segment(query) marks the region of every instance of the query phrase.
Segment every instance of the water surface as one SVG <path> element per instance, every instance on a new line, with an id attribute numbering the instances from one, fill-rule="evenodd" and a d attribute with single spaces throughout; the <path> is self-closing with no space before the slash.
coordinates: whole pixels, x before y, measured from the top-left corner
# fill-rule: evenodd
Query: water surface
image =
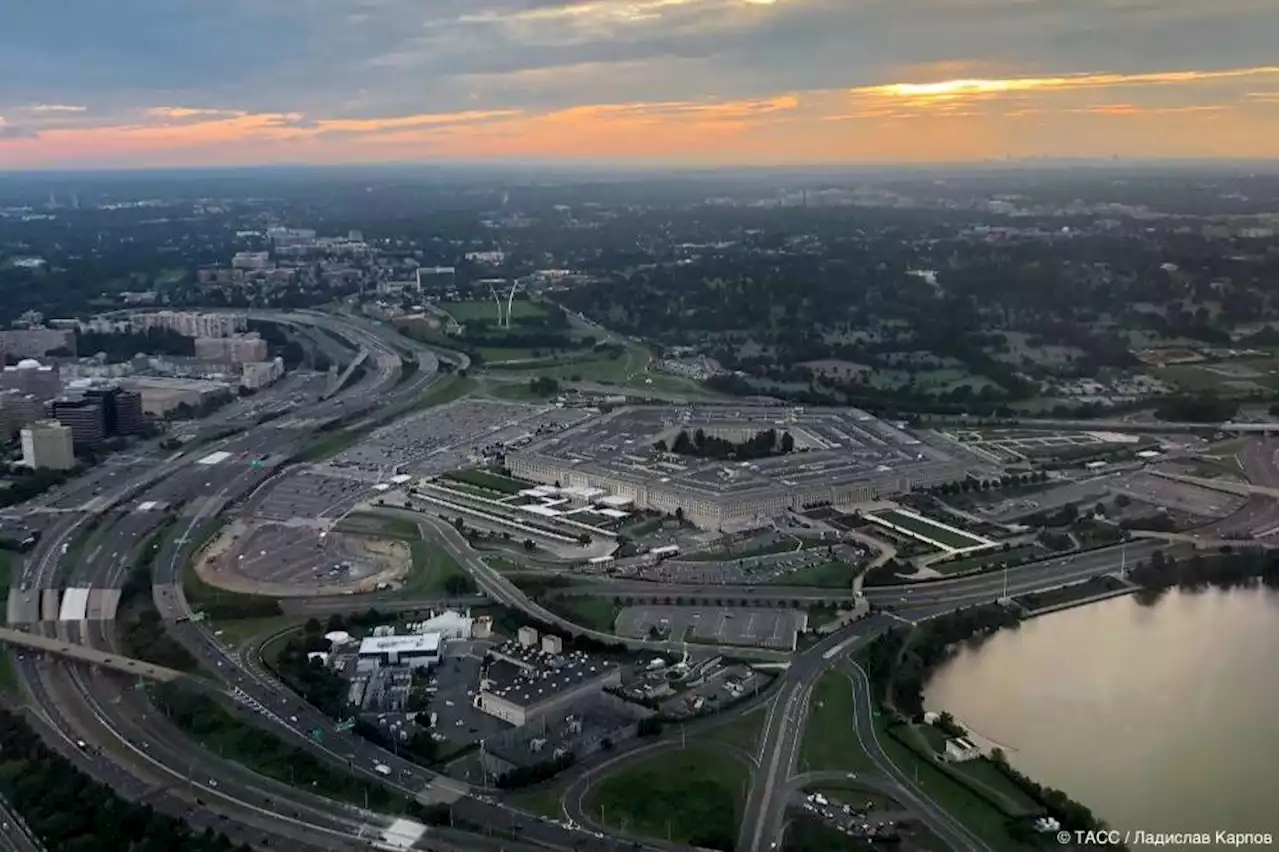
<path id="1" fill-rule="evenodd" d="M 964 649 L 935 675 L 924 695 L 927 709 L 949 711 L 978 734 L 1004 745 L 1013 765 L 1042 783 L 1062 789 L 1116 828 L 1163 832 L 1262 831 L 1277 836 L 1278 759 L 1278 682 L 1280 617 L 1275 592 L 1260 590 L 1170 592 L 1148 607 L 1128 596 L 1033 619 L 1016 631 L 1003 631 L 976 649 Z"/>

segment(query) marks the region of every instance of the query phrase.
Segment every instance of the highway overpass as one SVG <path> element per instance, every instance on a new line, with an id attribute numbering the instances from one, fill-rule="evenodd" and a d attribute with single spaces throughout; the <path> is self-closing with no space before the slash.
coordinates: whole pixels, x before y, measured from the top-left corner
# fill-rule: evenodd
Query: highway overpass
<path id="1" fill-rule="evenodd" d="M 164 667 L 116 654 L 111 654 L 82 645 L 6 628 L 0 628 L 0 642 L 28 649 L 52 654 L 76 661 L 151 680 L 167 682 L 184 677 L 184 673 Z"/>

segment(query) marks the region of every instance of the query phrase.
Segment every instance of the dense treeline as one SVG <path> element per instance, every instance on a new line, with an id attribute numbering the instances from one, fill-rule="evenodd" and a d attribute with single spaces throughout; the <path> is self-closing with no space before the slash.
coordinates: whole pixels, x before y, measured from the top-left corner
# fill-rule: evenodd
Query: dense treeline
<path id="1" fill-rule="evenodd" d="M 132 803 L 118 797 L 111 789 L 92 780 L 61 756 L 51 751 L 21 717 L 0 708 L 0 752 L 4 757 L 6 770 L 0 777 L 5 798 L 47 848 L 61 852 L 245 852 L 251 847 L 236 845 L 209 830 L 198 836 L 180 821 L 155 811 L 150 805 Z"/>
<path id="2" fill-rule="evenodd" d="M 331 643 L 323 637 L 325 632 L 344 629 L 347 625 L 366 626 L 383 622 L 387 619 L 372 608 L 366 613 L 344 619 L 339 615 L 331 616 L 326 626 L 314 618 L 308 620 L 300 636 L 290 637 L 275 660 L 266 660 L 286 682 L 307 701 L 336 722 L 351 715 L 352 709 L 348 703 L 349 683 L 318 658 L 308 658 L 309 653 L 330 651 Z M 403 753 L 425 763 L 434 761 L 438 752 L 437 744 L 424 729 L 416 731 L 406 740 L 393 739 L 393 735 L 363 720 L 356 720 L 353 733 L 387 749 Z"/>
<path id="3" fill-rule="evenodd" d="M 990 604 L 957 610 L 950 614 L 926 621 L 916 627 L 910 643 L 906 643 L 907 629 L 894 630 L 877 638 L 870 647 L 868 675 L 880 686 L 886 687 L 885 693 L 896 708 L 913 719 L 923 717 L 923 687 L 934 670 L 949 658 L 955 645 L 960 642 L 984 638 L 1004 628 L 1015 627 L 1019 624 L 1019 617 L 1001 605 Z"/>
<path id="4" fill-rule="evenodd" d="M 576 761 L 575 755 L 570 752 L 552 760 L 542 762 L 529 766 L 517 767 L 503 774 L 496 779 L 496 786 L 500 789 L 512 789 L 529 786 L 545 781 L 570 768 Z"/>
<path id="5" fill-rule="evenodd" d="M 149 328 L 142 332 L 120 333 L 76 331 L 76 352 L 82 356 L 90 356 L 102 352 L 113 362 L 126 361 L 139 354 L 184 357 L 194 357 L 194 339 L 167 328 Z"/>
<path id="6" fill-rule="evenodd" d="M 123 649 L 129 656 L 172 669 L 189 672 L 198 669 L 198 661 L 188 650 L 169 635 L 164 621 L 154 606 L 152 591 L 152 571 L 155 559 L 163 542 L 177 521 L 177 516 L 170 514 L 162 522 L 142 543 L 121 591 L 117 629 Z"/>
<path id="7" fill-rule="evenodd" d="M 780 434 L 772 428 L 757 433 L 739 443 L 707 434 L 700 427 L 691 434 L 683 429 L 674 437 L 669 448 L 663 440 L 658 441 L 654 447 L 661 452 L 669 451 L 676 454 L 719 460 L 752 460 L 790 453 L 794 450 L 794 439 L 788 431 Z"/>
<path id="8" fill-rule="evenodd" d="M 1150 592 L 1176 587 L 1187 590 L 1196 590 L 1211 587 L 1222 589 L 1246 587 L 1261 584 L 1276 590 L 1278 582 L 1278 554 L 1275 550 L 1247 549 L 1237 551 L 1227 550 L 1216 553 L 1194 553 L 1190 557 L 1179 559 L 1170 558 L 1162 551 L 1154 551 L 1151 558 L 1135 567 L 1129 572 L 1130 579 Z"/>

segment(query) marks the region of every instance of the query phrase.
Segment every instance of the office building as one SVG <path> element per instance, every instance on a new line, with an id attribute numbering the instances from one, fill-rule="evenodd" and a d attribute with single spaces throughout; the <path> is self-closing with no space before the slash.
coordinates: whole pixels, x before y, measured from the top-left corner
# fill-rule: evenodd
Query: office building
<path id="1" fill-rule="evenodd" d="M 76 339 L 74 329 L 32 328 L 0 330 L 0 361 L 5 356 L 12 356 L 16 358 L 38 358 L 55 351 L 71 356 L 76 354 Z"/>
<path id="2" fill-rule="evenodd" d="M 282 358 L 278 357 L 269 361 L 257 361 L 245 363 L 242 366 L 240 385 L 246 389 L 255 390 L 268 386 L 283 377 L 285 370 Z"/>
<path id="3" fill-rule="evenodd" d="M 72 430 L 55 420 L 39 420 L 21 429 L 22 462 L 24 466 L 34 469 L 67 470 L 74 468 L 76 464 L 74 453 Z"/>
<path id="4" fill-rule="evenodd" d="M 411 668 L 421 668 L 435 666 L 440 660 L 440 635 L 433 633 L 400 636 L 371 636 L 362 640 L 357 655 L 357 671 L 366 672 L 389 666 L 407 666 Z"/>
<path id="5" fill-rule="evenodd" d="M 197 359 L 237 364 L 266 361 L 268 357 L 268 343 L 255 333 L 250 334 L 239 334 L 227 337 L 199 337 L 194 340 L 194 354 Z"/>
<path id="6" fill-rule="evenodd" d="M 419 293 L 448 291 L 454 289 L 456 285 L 455 267 L 435 266 L 433 267 L 419 267 L 416 271 L 416 285 Z"/>
<path id="7" fill-rule="evenodd" d="M 140 434 L 143 430 L 144 420 L 141 397 L 137 392 L 124 390 L 116 384 L 97 383 L 82 390 L 84 396 L 99 405 L 103 413 L 104 434 L 109 437 L 115 436 Z"/>
<path id="8" fill-rule="evenodd" d="M 161 328 L 168 329 L 188 337 L 226 337 L 247 330 L 247 317 L 226 313 L 203 313 L 165 310 L 135 314 L 130 317 L 130 327 L 133 332 L 144 332 L 152 328 Z"/>
<path id="9" fill-rule="evenodd" d="M 269 268 L 271 264 L 269 252 L 238 252 L 232 257 L 231 265 L 233 269 L 250 270 L 259 270 Z"/>
<path id="10" fill-rule="evenodd" d="M 0 441 L 6 443 L 13 438 L 22 427 L 46 417 L 45 401 L 17 390 L 0 390 Z"/>
<path id="11" fill-rule="evenodd" d="M 71 429 L 75 448 L 91 448 L 101 445 L 106 435 L 106 429 L 102 406 L 95 401 L 83 396 L 57 398 L 50 405 L 52 417 Z"/>
<path id="12" fill-rule="evenodd" d="M 147 414 L 162 417 L 184 405 L 194 408 L 217 399 L 231 396 L 234 388 L 225 382 L 198 379 L 152 376 L 133 376 L 121 380 L 122 387 L 140 394 L 142 410 Z"/>
<path id="13" fill-rule="evenodd" d="M 0 390 L 14 390 L 33 395 L 42 401 L 51 399 L 61 394 L 62 386 L 58 365 L 43 365 L 35 359 L 28 358 L 22 360 L 15 366 L 5 366 L 0 373 Z"/>

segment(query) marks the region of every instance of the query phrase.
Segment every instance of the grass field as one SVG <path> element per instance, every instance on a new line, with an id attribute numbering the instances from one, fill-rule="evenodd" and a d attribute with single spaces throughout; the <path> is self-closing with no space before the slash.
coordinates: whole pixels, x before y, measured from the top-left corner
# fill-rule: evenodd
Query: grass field
<path id="1" fill-rule="evenodd" d="M 240 648 L 254 637 L 293 626 L 301 627 L 306 621 L 304 617 L 283 615 L 258 618 L 231 619 L 221 620 L 215 623 L 210 622 L 208 626 L 213 629 L 217 638 L 224 644 L 232 648 Z"/>
<path id="2" fill-rule="evenodd" d="M 773 585 L 804 586 L 827 588 L 850 588 L 856 571 L 854 566 L 841 560 L 833 560 L 815 565 L 804 567 L 783 576 L 768 581 Z"/>
<path id="3" fill-rule="evenodd" d="M 735 747 L 752 754 L 757 752 L 765 719 L 765 710 L 761 708 L 741 715 L 732 721 L 713 728 L 703 735 L 699 735 L 699 740 L 720 742 Z"/>
<path id="4" fill-rule="evenodd" d="M 948 776 L 931 761 L 927 760 L 890 735 L 883 721 L 877 720 L 877 736 L 888 758 L 931 799 L 980 837 L 994 849 L 1004 852 L 1017 852 L 1025 848 L 1010 838 L 1006 829 L 1006 815 L 992 804 Z"/>
<path id="5" fill-rule="evenodd" d="M 531 486 L 508 477 L 477 469 L 448 472 L 443 478 L 472 485 L 502 495 L 513 495 Z"/>
<path id="6" fill-rule="evenodd" d="M 511 804 L 518 808 L 537 815 L 553 819 L 563 819 L 565 815 L 560 801 L 571 783 L 571 778 L 562 776 L 528 790 L 519 791 L 510 797 Z"/>
<path id="7" fill-rule="evenodd" d="M 889 510 L 876 512 L 872 515 L 905 530 L 919 534 L 930 540 L 951 548 L 964 548 L 982 544 L 981 540 L 970 536 L 952 532 L 934 523 L 895 511 Z"/>
<path id="8" fill-rule="evenodd" d="M 1048 555 L 1046 551 L 1034 544 L 1027 544 L 1011 548 L 1007 551 L 996 550 L 981 554 L 952 561 L 933 563 L 928 567 L 942 574 L 953 574 L 970 571 L 974 571 L 1004 563 L 1013 564 L 1025 559 Z"/>
<path id="9" fill-rule="evenodd" d="M 1029 610 L 1036 610 L 1084 600 L 1088 598 L 1130 587 L 1123 581 L 1113 576 L 1104 576 L 1090 579 L 1082 582 L 1043 592 L 1028 594 L 1017 597 L 1015 601 Z"/>
<path id="10" fill-rule="evenodd" d="M 441 303 L 439 307 L 461 324 L 471 320 L 488 320 L 496 324 L 498 317 L 498 308 L 493 299 Z M 547 311 L 541 303 L 523 299 L 517 299 L 511 303 L 511 318 L 547 316 Z M 504 294 L 503 300 L 503 312 L 506 313 L 506 298 Z"/>
<path id="11" fill-rule="evenodd" d="M 612 633 L 620 608 L 614 605 L 612 601 L 604 598 L 582 597 L 571 597 L 552 600 L 547 607 L 577 624 L 597 630 Z"/>
<path id="12" fill-rule="evenodd" d="M 838 771 L 874 770 L 875 764 L 863 748 L 853 728 L 854 708 L 851 680 L 840 671 L 830 670 L 822 675 L 815 686 L 809 701 L 809 710 L 805 725 L 800 762 L 803 771 L 833 770 Z"/>
<path id="13" fill-rule="evenodd" d="M 680 751 L 667 751 L 630 764 L 601 780 L 588 795 L 584 808 L 603 824 L 628 833 L 716 849 L 732 849 L 735 841 L 750 780 L 747 767 L 724 752 L 711 748 L 693 746 Z"/>

